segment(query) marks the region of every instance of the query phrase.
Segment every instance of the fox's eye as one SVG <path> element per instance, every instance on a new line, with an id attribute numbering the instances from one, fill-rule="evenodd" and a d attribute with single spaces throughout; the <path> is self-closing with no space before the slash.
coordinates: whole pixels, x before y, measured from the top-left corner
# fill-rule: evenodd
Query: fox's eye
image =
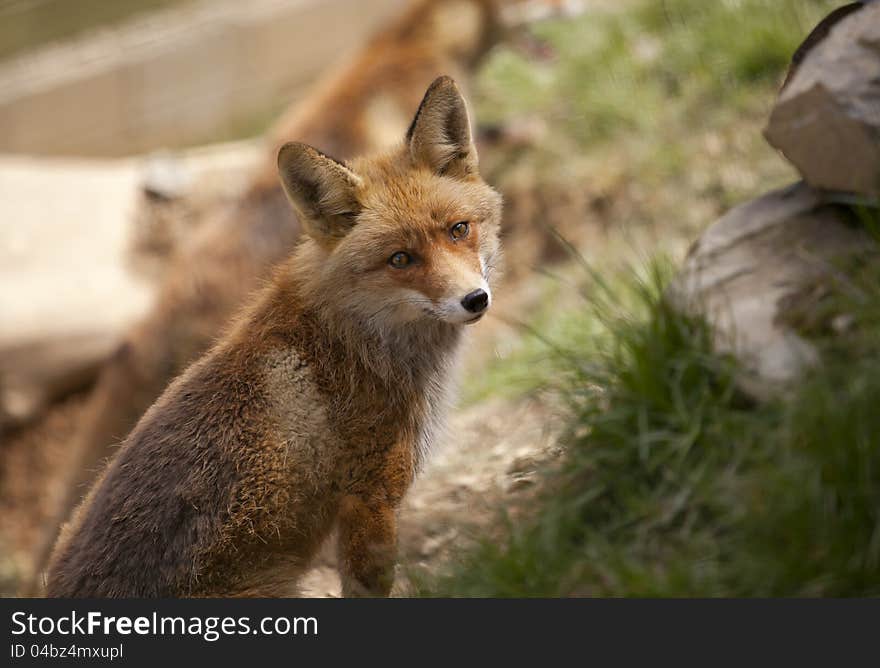
<path id="1" fill-rule="evenodd" d="M 398 251 L 391 256 L 388 262 L 390 266 L 399 269 L 407 267 L 412 261 L 412 257 L 407 253 L 402 251 Z"/>
<path id="2" fill-rule="evenodd" d="M 458 222 L 451 227 L 450 230 L 451 237 L 455 240 L 463 239 L 468 235 L 469 231 L 469 222 Z"/>

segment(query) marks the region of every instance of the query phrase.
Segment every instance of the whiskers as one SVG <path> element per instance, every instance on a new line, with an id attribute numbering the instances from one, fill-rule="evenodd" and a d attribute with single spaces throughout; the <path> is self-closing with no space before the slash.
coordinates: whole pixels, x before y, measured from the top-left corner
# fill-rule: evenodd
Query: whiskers
<path id="1" fill-rule="evenodd" d="M 380 316 L 391 310 L 396 309 L 404 305 L 409 305 L 417 307 L 424 313 L 430 315 L 435 315 L 433 303 L 430 299 L 421 297 L 407 297 L 388 302 L 370 313 L 364 316 L 367 321 L 376 322 Z"/>
<path id="2" fill-rule="evenodd" d="M 501 255 L 500 251 L 496 251 L 489 255 L 483 262 L 482 275 L 483 279 L 487 281 L 487 283 L 491 283 L 492 276 L 499 267 L 499 263 Z"/>
<path id="3" fill-rule="evenodd" d="M 457 328 L 446 323 L 432 300 L 414 292 L 410 295 L 389 299 L 378 305 L 355 301 L 356 295 L 350 294 L 347 306 L 335 312 L 335 317 L 327 324 L 334 338 L 376 375 L 388 381 L 393 378 L 397 384 L 417 382 L 430 369 L 435 368 L 438 356 L 444 359 L 455 347 Z M 402 310 L 398 316 L 393 313 L 398 309 Z"/>

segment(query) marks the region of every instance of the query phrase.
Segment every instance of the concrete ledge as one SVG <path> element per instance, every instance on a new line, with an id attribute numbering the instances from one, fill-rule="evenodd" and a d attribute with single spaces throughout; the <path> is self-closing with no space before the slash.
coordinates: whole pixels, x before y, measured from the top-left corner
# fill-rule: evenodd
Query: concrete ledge
<path id="1" fill-rule="evenodd" d="M 357 45 L 402 5 L 396 0 L 250 0 L 246 3 L 227 0 L 209 0 L 157 13 L 113 29 L 93 34 L 71 43 L 43 49 L 0 65 L 0 152 L 66 155 L 116 156 L 203 142 L 249 115 L 262 112 L 283 97 L 292 100 L 315 76 Z"/>

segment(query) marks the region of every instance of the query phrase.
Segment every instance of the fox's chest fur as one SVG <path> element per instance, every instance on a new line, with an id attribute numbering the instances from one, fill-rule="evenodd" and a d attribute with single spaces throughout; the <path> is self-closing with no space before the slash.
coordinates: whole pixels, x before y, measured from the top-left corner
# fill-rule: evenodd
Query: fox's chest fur
<path id="1" fill-rule="evenodd" d="M 290 349 L 274 352 L 267 361 L 265 375 L 281 436 L 288 451 L 290 465 L 295 469 L 313 471 L 315 485 L 329 485 L 343 493 L 357 493 L 362 480 L 371 480 L 371 467 L 382 461 L 384 453 L 399 444 L 405 444 L 413 473 L 420 469 L 430 452 L 431 446 L 442 433 L 451 393 L 452 377 L 457 358 L 457 346 L 437 351 L 426 365 L 424 376 L 416 383 L 407 378 L 406 387 L 390 386 L 375 377 L 366 382 L 358 382 L 348 374 L 364 372 L 347 368 L 336 370 L 336 378 L 345 380 L 328 392 L 317 378 L 314 369 L 298 350 Z"/>
<path id="2" fill-rule="evenodd" d="M 332 521 L 345 498 L 377 498 L 396 508 L 441 430 L 450 392 L 450 382 L 458 351 L 458 333 L 447 330 L 413 341 L 398 341 L 393 345 L 373 341 L 368 355 L 351 353 L 327 338 L 316 349 L 313 342 L 322 338 L 313 331 L 303 344 L 274 349 L 265 356 L 262 375 L 270 413 L 284 461 L 285 480 L 284 503 L 273 511 L 285 519 L 280 524 L 270 521 L 283 546 L 274 560 L 269 560 L 257 578 L 260 582 L 272 581 L 272 574 L 283 573 L 285 563 L 296 571 L 332 527 Z M 298 561 L 291 562 L 291 551 L 301 550 L 304 543 L 310 546 Z M 303 526 L 314 532 L 314 540 L 302 541 Z M 271 542 L 276 536 L 263 537 Z"/>

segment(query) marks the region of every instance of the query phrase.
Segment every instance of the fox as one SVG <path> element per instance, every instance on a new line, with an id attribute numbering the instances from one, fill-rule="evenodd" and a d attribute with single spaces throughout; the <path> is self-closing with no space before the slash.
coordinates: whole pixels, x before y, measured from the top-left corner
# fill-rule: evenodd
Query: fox
<path id="1" fill-rule="evenodd" d="M 297 580 L 334 527 L 344 596 L 389 596 L 394 578 L 397 510 L 440 432 L 451 398 L 456 359 L 464 341 L 464 328 L 481 320 L 491 307 L 494 279 L 500 259 L 501 196 L 480 177 L 467 103 L 453 79 L 442 75 L 429 86 L 401 144 L 392 149 L 342 162 L 302 142 L 286 143 L 277 154 L 279 180 L 306 233 L 291 255 L 276 268 L 271 281 L 213 348 L 176 379 L 142 417 L 61 533 L 48 571 L 48 597 L 124 597 L 283 596 L 295 594 Z"/>
<path id="2" fill-rule="evenodd" d="M 212 346 L 225 323 L 267 278 L 271 268 L 286 257 L 299 239 L 302 228 L 277 177 L 276 157 L 281 146 L 294 138 L 315 145 L 342 159 L 386 148 L 404 134 L 426 87 L 441 73 L 451 74 L 464 89 L 473 70 L 505 33 L 499 0 L 417 0 L 352 55 L 316 83 L 300 103 L 293 104 L 268 131 L 266 159 L 255 169 L 241 198 L 218 218 L 205 222 L 172 259 L 160 286 L 157 301 L 145 318 L 126 331 L 115 352 L 103 363 L 94 385 L 80 408 L 69 439 L 70 461 L 60 500 L 52 504 L 33 552 L 34 570 L 22 593 L 35 594 L 43 589 L 43 574 L 60 528 L 113 451 L 174 377 Z"/>

